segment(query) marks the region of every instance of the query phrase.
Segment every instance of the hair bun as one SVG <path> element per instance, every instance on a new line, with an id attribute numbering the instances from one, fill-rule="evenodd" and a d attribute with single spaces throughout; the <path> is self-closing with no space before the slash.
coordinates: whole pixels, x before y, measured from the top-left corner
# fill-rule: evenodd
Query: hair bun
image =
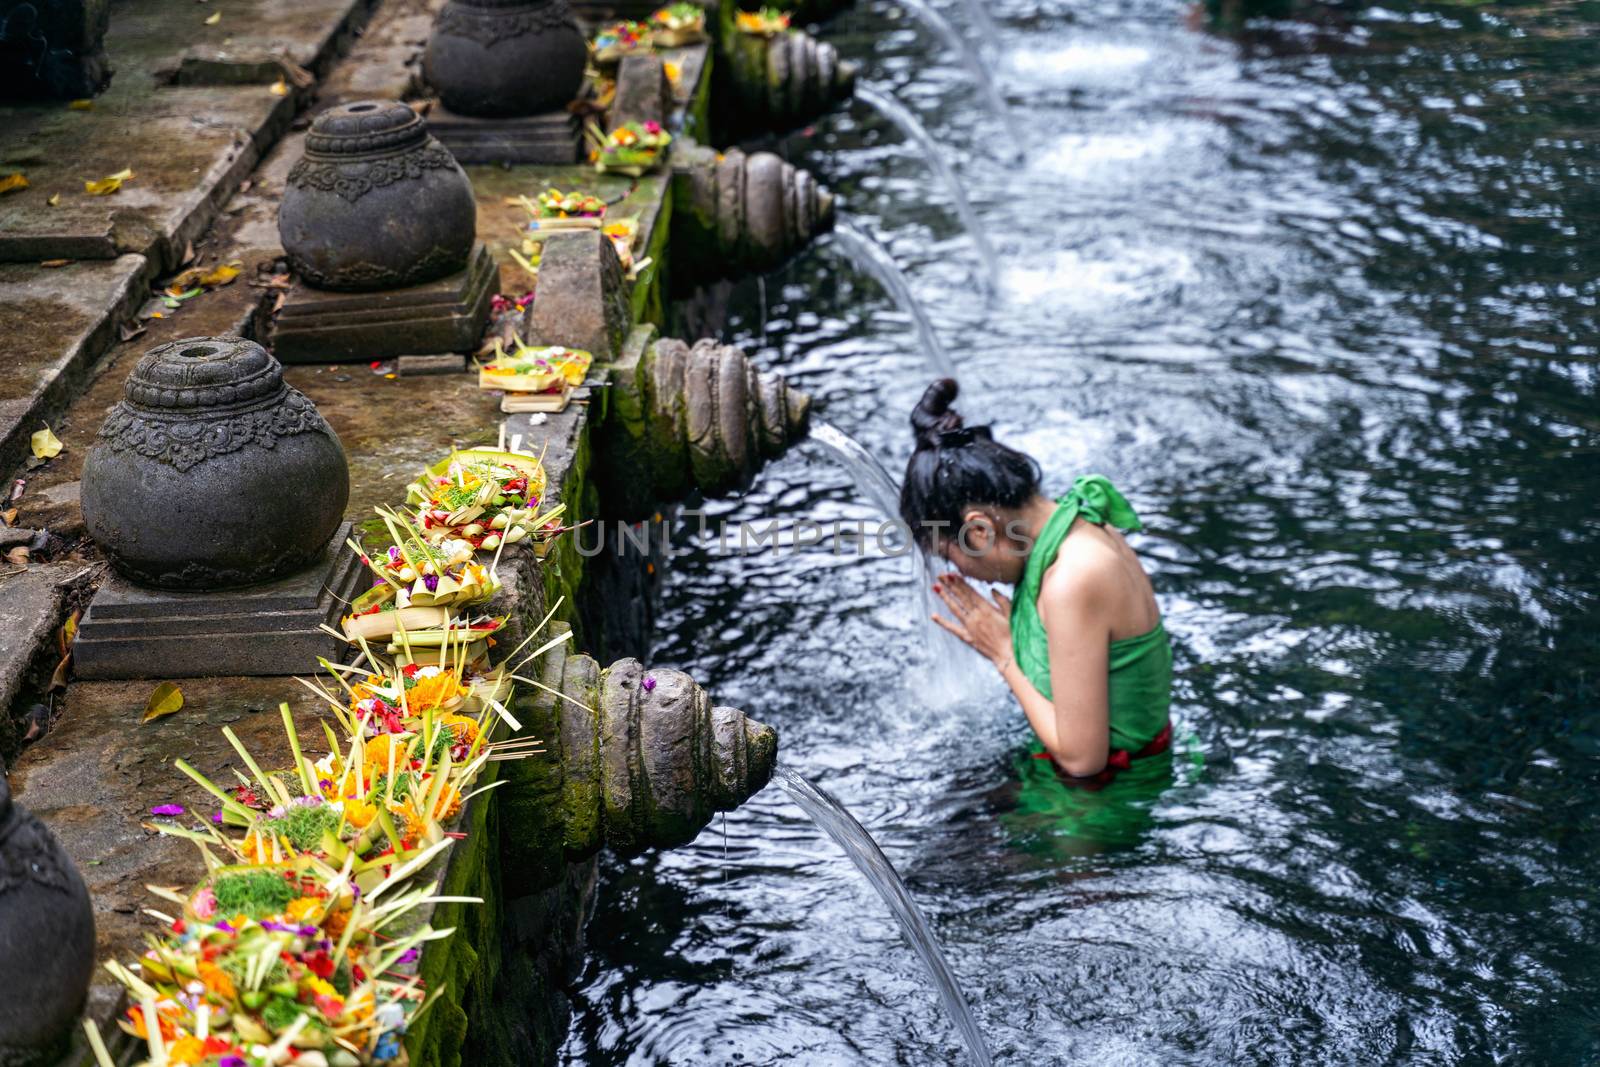
<path id="1" fill-rule="evenodd" d="M 918 448 L 937 448 L 940 443 L 938 435 L 961 429 L 964 423 L 963 417 L 950 406 L 960 390 L 958 384 L 954 378 L 942 378 L 930 384 L 913 410 L 910 417 Z"/>

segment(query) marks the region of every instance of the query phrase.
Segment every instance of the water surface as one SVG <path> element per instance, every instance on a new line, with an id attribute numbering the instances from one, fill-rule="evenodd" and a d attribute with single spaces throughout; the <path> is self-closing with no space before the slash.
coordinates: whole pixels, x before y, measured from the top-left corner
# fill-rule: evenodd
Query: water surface
<path id="1" fill-rule="evenodd" d="M 1148 521 L 1143 552 L 1177 646 L 1176 718 L 1193 739 L 1168 788 L 1088 812 L 1029 774 L 1023 716 L 983 663 L 928 655 L 915 569 L 907 559 L 723 552 L 683 531 L 654 656 L 779 729 L 784 761 L 840 798 L 876 836 L 929 919 L 1000 1064 L 1578 1064 L 1600 1062 L 1597 631 L 1600 417 L 1596 417 L 1600 195 L 1596 7 L 1389 3 L 1224 40 L 1195 31 L 1174 0 L 1033 0 L 988 5 L 1000 32 L 984 51 L 1030 149 L 1021 165 L 957 55 L 887 5 L 864 4 L 825 33 L 946 143 L 1003 265 L 998 299 L 983 300 L 973 250 L 913 143 L 864 108 L 829 117 L 784 148 L 842 195 L 854 223 L 893 251 L 962 372 L 964 410 L 1039 458 L 1055 491 L 1088 470 L 1111 475 Z M 961 1062 L 957 1036 L 888 912 L 846 858 L 774 787 L 678 852 L 607 864 L 565 1061 L 575 1064 L 936 1064 Z M 929 378 L 909 322 L 868 275 L 820 247 L 741 295 L 735 338 L 817 398 L 820 414 L 900 470 L 911 443 L 903 417 Z M 876 513 L 824 449 L 805 445 L 770 467 L 747 497 L 711 507 L 731 519 L 870 518 Z"/>

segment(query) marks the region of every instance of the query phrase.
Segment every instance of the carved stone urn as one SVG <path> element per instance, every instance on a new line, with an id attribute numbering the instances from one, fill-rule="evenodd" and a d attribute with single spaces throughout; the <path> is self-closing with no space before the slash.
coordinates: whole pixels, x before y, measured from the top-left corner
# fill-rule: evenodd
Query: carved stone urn
<path id="1" fill-rule="evenodd" d="M 424 56 L 424 75 L 449 110 L 461 115 L 484 117 L 524 116 L 563 110 L 579 93 L 588 56 L 586 43 L 566 0 L 448 0 L 436 19 Z"/>
<path id="2" fill-rule="evenodd" d="M 4 768 L 0 763 L 0 974 L 6 975 L 6 996 L 0 996 L 0 1067 L 31 1067 L 54 1062 L 62 1052 L 84 1003 L 94 966 L 95 928 L 89 895 L 81 876 L 49 830 L 27 810 L 12 803 Z"/>
<path id="3" fill-rule="evenodd" d="M 450 152 L 429 135 L 425 121 L 407 105 L 394 101 L 369 100 L 337 106 L 317 116 L 307 134 L 304 155 L 289 172 L 278 218 L 281 242 L 296 276 L 317 288 L 341 291 L 376 291 L 418 285 L 463 270 L 475 241 L 476 210 L 470 182 Z"/>
<path id="4" fill-rule="evenodd" d="M 87 530 L 119 572 L 139 583 L 169 589 L 219 589 L 259 583 L 302 569 L 321 556 L 343 516 L 350 486 L 343 446 L 310 400 L 284 382 L 281 365 L 258 344 L 236 337 L 184 339 L 153 348 L 142 357 L 127 382 L 125 399 L 112 409 L 86 459 L 80 499 Z"/>

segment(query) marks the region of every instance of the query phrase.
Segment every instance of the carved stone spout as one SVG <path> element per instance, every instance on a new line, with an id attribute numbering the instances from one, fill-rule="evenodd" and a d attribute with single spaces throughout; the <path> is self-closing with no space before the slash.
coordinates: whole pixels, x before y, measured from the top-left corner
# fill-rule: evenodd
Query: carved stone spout
<path id="1" fill-rule="evenodd" d="M 679 500 L 696 487 L 707 494 L 724 493 L 747 482 L 766 461 L 776 457 L 807 431 L 811 399 L 773 372 L 760 372 L 739 348 L 702 339 L 692 347 L 678 339 L 651 340 L 649 328 L 640 328 L 630 339 L 614 368 L 612 404 L 600 431 L 604 436 L 600 470 L 607 507 L 620 517 L 635 518 L 650 513 L 658 502 Z"/>
<path id="2" fill-rule="evenodd" d="M 502 868 L 518 896 L 536 892 L 560 882 L 570 863 L 607 847 L 627 853 L 686 844 L 719 812 L 736 807 L 768 784 L 776 761 L 776 732 L 736 709 L 718 706 L 689 676 L 677 671 L 644 667 L 636 660 L 623 658 L 604 671 L 595 660 L 561 644 L 542 656 L 533 679 L 538 685 L 519 690 L 516 708 L 526 735 L 540 738 L 544 752 L 506 764 L 507 787 L 499 791 Z M 514 627 L 534 623 L 543 600 L 507 604 Z"/>
<path id="3" fill-rule="evenodd" d="M 769 782 L 776 757 L 776 733 L 734 708 L 717 706 L 694 680 L 680 671 L 644 668 L 637 660 L 623 659 L 602 672 L 568 670 L 568 699 L 562 709 L 562 759 L 568 852 L 585 853 L 604 846 L 626 853 L 688 844 L 715 814 L 737 806 Z"/>
<path id="4" fill-rule="evenodd" d="M 7 995 L 0 997 L 0 1063 L 8 1067 L 29 1067 L 52 1062 L 59 1056 L 83 1006 L 94 965 L 95 929 L 89 894 L 75 866 L 47 828 L 27 810 L 12 803 L 4 768 L 0 763 L 0 973 L 6 976 Z"/>
<path id="5" fill-rule="evenodd" d="M 728 70 L 737 91 L 724 95 L 726 106 L 735 112 L 724 117 L 732 128 L 778 132 L 813 122 L 852 96 L 857 72 L 856 65 L 840 58 L 835 47 L 798 30 L 767 37 L 736 33 L 727 41 Z"/>
<path id="6" fill-rule="evenodd" d="M 674 178 L 678 194 L 674 216 L 674 254 L 688 261 L 690 277 L 700 280 L 771 270 L 834 225 L 833 196 L 821 188 L 811 174 L 766 151 L 747 154 L 734 148 L 721 155 L 701 146 L 685 143 L 674 152 Z"/>

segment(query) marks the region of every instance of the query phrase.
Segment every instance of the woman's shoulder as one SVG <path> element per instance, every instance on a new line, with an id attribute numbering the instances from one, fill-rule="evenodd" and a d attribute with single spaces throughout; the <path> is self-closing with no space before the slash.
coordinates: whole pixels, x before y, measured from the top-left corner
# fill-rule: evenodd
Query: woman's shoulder
<path id="1" fill-rule="evenodd" d="M 1116 590 L 1120 560 L 1117 551 L 1101 537 L 1079 535 L 1066 538 L 1062 543 L 1055 558 L 1042 575 L 1040 586 L 1040 601 L 1068 598 L 1076 603 L 1092 602 Z"/>

